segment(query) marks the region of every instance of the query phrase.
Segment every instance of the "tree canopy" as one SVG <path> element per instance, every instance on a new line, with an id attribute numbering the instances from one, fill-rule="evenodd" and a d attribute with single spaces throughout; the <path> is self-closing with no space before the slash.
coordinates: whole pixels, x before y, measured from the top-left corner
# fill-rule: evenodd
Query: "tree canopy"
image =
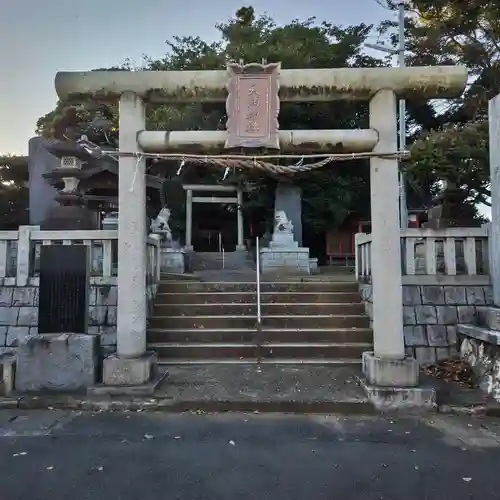
<path id="1" fill-rule="evenodd" d="M 488 100 L 500 92 L 500 3 L 489 0 L 415 0 L 407 2 L 408 13 L 405 34 L 406 65 L 442 65 L 457 64 L 467 66 L 469 73 L 469 82 L 465 93 L 461 98 L 445 102 L 431 103 L 412 101 L 408 103 L 410 123 L 413 127 L 413 143 L 410 147 L 411 156 L 406 165 L 410 178 L 424 189 L 437 190 L 439 181 L 445 180 L 463 189 L 471 203 L 481 202 L 488 204 L 489 188 L 488 134 L 487 119 Z M 385 21 L 379 28 L 381 34 L 388 34 L 394 47 L 397 42 L 394 21 Z M 398 2 L 379 0 L 394 11 Z"/>
<path id="2" fill-rule="evenodd" d="M 404 163 L 410 185 L 419 195 L 413 202 L 429 203 L 430 196 L 439 192 L 443 179 L 462 189 L 471 203 L 488 202 L 489 188 L 487 105 L 489 99 L 500 92 L 500 3 L 487 0 L 407 0 L 405 53 L 406 65 L 462 64 L 468 68 L 471 78 L 464 96 L 454 100 L 430 102 L 415 97 L 407 101 L 410 159 Z M 366 55 L 363 44 L 376 28 L 380 37 L 397 47 L 396 19 L 397 0 L 376 0 L 386 7 L 388 20 L 376 27 L 363 23 L 351 26 L 341 26 L 311 18 L 280 25 L 268 16 L 257 15 L 252 7 L 241 7 L 231 19 L 217 25 L 219 39 L 209 43 L 198 37 L 176 37 L 166 41 L 168 49 L 164 57 L 157 59 L 146 57 L 138 66 L 127 62 L 105 70 L 141 71 L 150 70 L 224 69 L 228 61 L 241 62 L 280 61 L 285 68 L 362 67 L 382 66 L 391 62 Z M 295 178 L 291 181 L 301 184 L 305 198 L 304 217 L 307 223 L 317 231 L 338 226 L 352 210 L 368 217 L 369 182 L 366 162 L 358 161 L 333 164 L 319 171 Z M 37 133 L 50 138 L 75 137 L 84 134 L 99 144 L 117 144 L 118 111 L 116 103 L 94 102 L 89 99 L 81 102 L 59 101 L 55 109 L 37 121 Z M 367 127 L 367 103 L 335 102 L 307 104 L 282 103 L 279 126 L 283 129 L 314 129 Z M 154 130 L 216 130 L 225 128 L 225 105 L 193 103 L 180 106 L 149 106 L 147 110 L 147 128 Z M 262 187 L 249 202 L 254 207 L 270 202 L 265 190 L 273 185 L 273 179 L 253 179 Z M 219 182 L 223 173 L 213 171 L 206 174 Z M 245 182 L 247 177 L 236 175 L 231 181 Z M 3 175 L 12 175 L 13 170 L 3 168 Z M 176 167 L 169 166 L 169 173 L 175 177 Z M 22 185 L 8 181 L 4 186 Z M 10 157 L 3 165 L 12 164 Z"/>
<path id="3" fill-rule="evenodd" d="M 366 67 L 381 66 L 384 62 L 364 53 L 363 46 L 373 27 L 365 24 L 343 27 L 311 18 L 304 21 L 297 20 L 285 25 L 278 25 L 269 16 L 257 16 L 252 7 L 241 7 L 233 18 L 216 26 L 221 36 L 218 41 L 209 43 L 198 37 L 175 37 L 167 42 L 169 50 L 163 58 L 156 60 L 146 57 L 140 66 L 133 68 L 128 64 L 119 68 L 125 70 L 169 70 L 224 69 L 228 61 L 261 62 L 281 62 L 283 68 Z M 346 164 L 337 163 L 306 176 L 300 176 L 293 180 L 302 186 L 307 203 L 304 208 L 305 221 L 319 231 L 337 226 L 354 210 L 360 211 L 367 217 L 369 193 L 367 162 L 350 162 Z M 37 124 L 37 132 L 49 137 L 76 136 L 85 132 L 91 140 L 116 142 L 117 118 L 116 104 L 82 102 L 78 104 L 60 101 L 55 110 L 40 118 Z M 367 103 L 337 102 L 332 103 L 299 104 L 283 103 L 280 110 L 280 129 L 326 129 L 368 127 Z M 174 107 L 162 105 L 149 107 L 147 111 L 147 128 L 165 130 L 216 130 L 225 128 L 225 104 L 193 104 Z M 270 179 L 259 179 L 260 183 L 269 187 L 274 181 Z M 220 181 L 222 171 L 210 174 Z"/>
<path id="4" fill-rule="evenodd" d="M 26 157 L 18 156 L 0 156 L 0 229 L 5 230 L 13 230 L 17 229 L 19 225 L 28 223 L 28 190 L 27 186 L 28 176 L 28 163 Z"/>

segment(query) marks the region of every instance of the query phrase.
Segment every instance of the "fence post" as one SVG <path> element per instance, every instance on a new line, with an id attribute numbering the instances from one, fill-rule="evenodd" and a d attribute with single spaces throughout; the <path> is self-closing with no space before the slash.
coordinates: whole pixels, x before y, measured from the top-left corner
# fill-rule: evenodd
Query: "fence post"
<path id="1" fill-rule="evenodd" d="M 30 273 L 31 242 L 30 237 L 31 231 L 40 229 L 40 226 L 32 226 L 27 225 L 23 226 L 19 226 L 18 235 L 17 262 L 16 285 L 19 286 L 27 286 Z"/>
<path id="2" fill-rule="evenodd" d="M 359 258 L 360 260 L 359 245 L 358 247 L 359 238 L 365 233 L 356 233 L 355 236 L 354 254 L 355 258 L 355 278 L 358 282 L 359 278 L 359 273 L 360 265 Z"/>

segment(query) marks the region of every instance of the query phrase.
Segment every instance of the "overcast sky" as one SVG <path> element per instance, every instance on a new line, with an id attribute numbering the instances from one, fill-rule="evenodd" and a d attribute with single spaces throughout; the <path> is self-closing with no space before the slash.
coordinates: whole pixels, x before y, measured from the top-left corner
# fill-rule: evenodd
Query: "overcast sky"
<path id="1" fill-rule="evenodd" d="M 54 77 L 57 71 L 79 71 L 111 66 L 123 62 L 128 58 L 139 62 L 143 53 L 156 58 L 165 54 L 165 40 L 176 35 L 197 35 L 206 40 L 217 38 L 215 23 L 227 20 L 240 6 L 251 4 L 259 14 L 266 13 L 282 24 L 297 18 L 302 19 L 312 16 L 338 24 L 376 23 L 394 14 L 381 8 L 374 0 L 283 0 L 243 2 L 239 0 L 182 0 L 0 0 L 0 66 L 2 73 L 0 80 L 0 153 L 27 154 L 27 142 L 34 134 L 37 119 L 53 109 L 56 103 Z"/>

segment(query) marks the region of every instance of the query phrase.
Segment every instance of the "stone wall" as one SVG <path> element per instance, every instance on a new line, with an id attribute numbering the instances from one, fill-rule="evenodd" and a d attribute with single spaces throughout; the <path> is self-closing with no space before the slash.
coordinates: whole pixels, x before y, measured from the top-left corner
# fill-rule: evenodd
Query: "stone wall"
<path id="1" fill-rule="evenodd" d="M 39 295 L 38 278 L 30 279 L 28 286 L 0 285 L 0 348 L 10 348 L 15 347 L 27 337 L 38 333 L 38 313 Z M 88 333 L 100 335 L 101 345 L 112 351 L 116 345 L 117 290 L 116 284 L 104 284 L 94 281 L 89 288 L 88 329 Z"/>
<path id="2" fill-rule="evenodd" d="M 500 337 L 498 332 L 493 332 L 489 337 L 484 339 L 458 333 L 461 358 L 469 364 L 473 372 L 477 378 L 477 383 L 481 389 L 492 397 L 498 402 L 500 402 Z"/>
<path id="3" fill-rule="evenodd" d="M 403 285 L 403 316 L 405 345 L 408 354 L 415 357 L 422 365 L 430 364 L 438 360 L 446 359 L 458 353 L 456 324 L 461 323 L 474 323 L 476 306 L 490 305 L 492 301 L 492 293 L 491 286 L 423 285 Z M 360 289 L 366 312 L 372 318 L 372 301 L 371 284 L 361 284 Z"/>

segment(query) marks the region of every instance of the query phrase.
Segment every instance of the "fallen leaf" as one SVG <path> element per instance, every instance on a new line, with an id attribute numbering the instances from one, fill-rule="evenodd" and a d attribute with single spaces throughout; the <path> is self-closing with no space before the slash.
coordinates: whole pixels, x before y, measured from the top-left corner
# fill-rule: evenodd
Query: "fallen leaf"
<path id="1" fill-rule="evenodd" d="M 232 440 L 230 440 L 229 443 L 230 445 L 235 446 L 235 442 Z"/>
<path id="2" fill-rule="evenodd" d="M 465 482 L 469 482 L 473 479 L 470 477 L 464 477 L 461 479 Z"/>
<path id="3" fill-rule="evenodd" d="M 145 439 L 149 440 L 154 439 L 154 436 L 152 434 L 146 433 L 144 436 Z"/>
<path id="4" fill-rule="evenodd" d="M 46 469 L 48 471 L 52 471 L 54 468 L 54 466 L 47 466 Z"/>

